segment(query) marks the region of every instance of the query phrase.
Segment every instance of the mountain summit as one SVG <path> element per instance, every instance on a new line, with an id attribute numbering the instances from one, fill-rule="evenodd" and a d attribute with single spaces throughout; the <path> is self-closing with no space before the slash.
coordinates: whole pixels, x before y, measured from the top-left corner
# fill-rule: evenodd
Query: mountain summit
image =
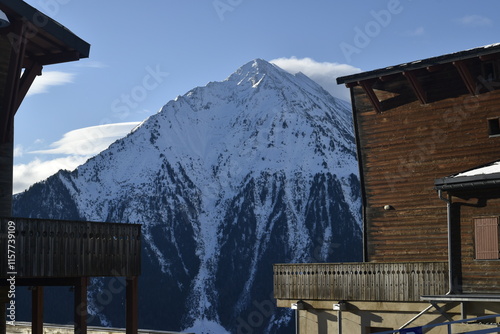
<path id="1" fill-rule="evenodd" d="M 332 96 L 303 74 L 292 75 L 260 58 L 244 65 L 222 82 L 212 82 L 203 87 L 198 87 L 171 101 L 132 132 L 72 172 L 62 171 L 15 197 L 14 211 L 20 216 L 134 223 L 142 223 L 143 241 L 143 273 L 140 279 L 140 327 L 145 328 L 195 331 L 201 333 L 278 333 L 291 325 L 289 311 L 276 309 L 272 297 L 272 264 L 286 262 L 355 261 L 361 258 L 360 198 L 352 123 L 348 105 Z M 95 323 L 123 326 L 124 316 L 99 303 L 100 288 L 93 288 L 90 312 L 95 315 Z M 105 286 L 102 280 L 96 280 L 95 286 Z"/>

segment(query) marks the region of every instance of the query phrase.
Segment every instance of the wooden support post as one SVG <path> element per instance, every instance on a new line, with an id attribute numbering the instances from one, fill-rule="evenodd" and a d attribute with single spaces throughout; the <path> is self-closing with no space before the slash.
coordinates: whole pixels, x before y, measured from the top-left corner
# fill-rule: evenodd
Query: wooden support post
<path id="1" fill-rule="evenodd" d="M 138 279 L 137 275 L 132 277 L 127 277 L 126 280 L 126 334 L 138 334 Z"/>
<path id="2" fill-rule="evenodd" d="M 88 313 L 87 306 L 88 304 L 87 299 L 87 295 L 88 277 L 80 277 L 75 285 L 74 294 L 74 324 L 75 322 L 74 331 L 75 334 L 87 334 L 87 323 Z"/>
<path id="3" fill-rule="evenodd" d="M 28 91 L 34 81 L 35 77 L 42 74 L 42 66 L 37 63 L 31 63 L 29 67 L 26 68 L 20 80 L 19 90 L 15 101 L 13 107 L 16 113 Z"/>
<path id="4" fill-rule="evenodd" d="M 367 95 L 369 99 L 377 113 L 379 113 L 383 110 L 377 96 L 372 87 L 373 83 L 373 81 L 365 80 L 363 81 L 359 81 L 358 83 L 363 89 Z"/>
<path id="5" fill-rule="evenodd" d="M 6 323 L 7 319 L 5 315 L 6 315 L 6 309 L 5 304 L 4 302 L 0 302 L 0 315 L 2 315 L 2 319 L 0 319 L 0 334 L 6 334 Z"/>
<path id="6" fill-rule="evenodd" d="M 427 99 L 426 92 L 425 92 L 414 71 L 405 71 L 407 72 L 403 72 L 403 74 L 407 79 L 411 86 L 415 94 L 421 103 L 421 104 L 425 104 L 427 103 Z"/>
<path id="7" fill-rule="evenodd" d="M 32 334 L 43 334 L 43 295 L 43 286 L 34 286 L 32 289 Z"/>
<path id="8" fill-rule="evenodd" d="M 477 95 L 476 88 L 476 82 L 471 73 L 465 61 L 457 61 L 453 62 L 453 64 L 457 69 L 466 87 L 470 94 L 474 96 Z"/>
<path id="9" fill-rule="evenodd" d="M 18 95 L 20 78 L 22 69 L 26 43 L 26 27 L 22 21 L 16 21 L 12 23 L 12 34 L 18 38 L 18 43 L 13 43 L 5 36 L 0 36 L 0 47 L 11 55 L 2 55 L 0 62 L 0 67 L 4 67 L 8 69 L 6 75 L 0 75 L 0 96 L 2 96 L 0 103 L 0 216 L 8 217 L 11 216 L 12 203 L 13 151 L 14 126 L 15 104 Z"/>

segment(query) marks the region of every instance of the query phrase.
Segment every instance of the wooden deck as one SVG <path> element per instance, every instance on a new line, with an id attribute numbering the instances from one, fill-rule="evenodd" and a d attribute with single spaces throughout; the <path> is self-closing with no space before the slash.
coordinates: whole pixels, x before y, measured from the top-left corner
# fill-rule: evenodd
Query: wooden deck
<path id="1" fill-rule="evenodd" d="M 319 300 L 384 301 L 420 301 L 420 295 L 441 295 L 447 293 L 448 273 L 448 266 L 446 262 L 421 262 L 417 263 L 334 263 L 312 264 L 274 264 L 274 295 L 275 299 L 298 300 Z"/>
<path id="2" fill-rule="evenodd" d="M 0 256 L 0 277 L 7 277 L 9 272 L 15 272 L 17 278 L 65 278 L 72 277 L 135 276 L 140 275 L 141 226 L 134 224 L 104 223 L 73 221 L 30 219 L 23 218 L 0 218 L 0 248 L 5 256 Z M 15 250 L 14 262 L 9 262 L 8 255 Z M 8 244 L 10 238 L 16 241 Z"/>

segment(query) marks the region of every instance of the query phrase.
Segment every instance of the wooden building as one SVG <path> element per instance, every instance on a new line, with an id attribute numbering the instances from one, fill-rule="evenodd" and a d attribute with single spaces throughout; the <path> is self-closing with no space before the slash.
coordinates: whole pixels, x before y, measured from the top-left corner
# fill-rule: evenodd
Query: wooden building
<path id="1" fill-rule="evenodd" d="M 137 311 L 138 294 L 137 289 L 137 280 L 140 273 L 140 252 L 141 232 L 140 225 L 26 219 L 11 217 L 12 199 L 12 188 L 14 116 L 36 76 L 41 75 L 44 66 L 78 60 L 89 56 L 90 45 L 57 22 L 20 0 L 0 0 L 0 279 L 0 334 L 5 333 L 7 321 L 15 320 L 15 291 L 22 286 L 30 286 L 32 291 L 32 334 L 43 334 L 43 286 L 74 286 L 74 311 L 75 333 L 87 333 L 87 287 L 90 277 L 124 277 L 126 282 L 126 296 L 127 334 L 137 333 L 138 320 Z"/>
<path id="2" fill-rule="evenodd" d="M 363 198 L 364 263 L 336 264 L 278 264 L 274 266 L 275 296 L 279 306 L 288 307 L 300 300 L 299 323 L 300 333 L 329 333 L 348 323 L 347 333 L 368 333 L 500 313 L 500 263 L 499 240 L 500 194 L 500 104 L 500 44 L 487 46 L 338 78 L 337 82 L 350 88 Z M 490 323 L 498 323 L 500 319 L 489 319 Z"/>

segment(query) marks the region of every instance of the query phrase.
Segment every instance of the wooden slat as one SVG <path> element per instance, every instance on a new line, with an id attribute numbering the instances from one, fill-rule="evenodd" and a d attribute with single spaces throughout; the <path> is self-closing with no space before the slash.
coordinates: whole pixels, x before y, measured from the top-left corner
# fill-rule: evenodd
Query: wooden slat
<path id="1" fill-rule="evenodd" d="M 138 276 L 140 272 L 140 225 L 127 224 L 47 220 L 20 218 L 0 218 L 0 249 L 7 249 L 7 227 L 9 220 L 15 221 L 16 230 L 16 264 L 17 276 L 21 278 L 40 277 L 49 277 L 114 276 L 118 273 L 123 276 Z M 0 257 L 0 277 L 6 277 L 7 267 L 7 256 Z"/>
<path id="2" fill-rule="evenodd" d="M 488 137 L 487 117 L 499 117 L 500 90 L 473 89 L 482 92 L 476 96 L 470 96 L 456 68 L 450 63 L 437 72 L 419 73 L 419 81 L 427 93 L 427 104 L 423 105 L 412 95 L 399 94 L 401 103 L 387 108 L 385 101 L 381 101 L 384 112 L 380 114 L 373 112 L 372 102 L 361 87 L 353 87 L 355 109 L 366 202 L 367 250 L 367 260 L 380 262 L 437 261 L 447 261 L 446 209 L 444 202 L 439 199 L 434 188 L 434 180 L 442 177 L 497 160 L 500 153 L 499 139 Z M 409 85 L 402 75 L 395 82 L 377 82 L 377 94 L 391 83 L 390 89 Z M 470 74 L 476 80 L 481 73 L 481 62 L 467 64 Z M 390 204 L 395 210 L 386 211 L 382 208 Z"/>
<path id="3" fill-rule="evenodd" d="M 372 301 L 419 301 L 421 295 L 437 295 L 446 293 L 446 287 L 448 270 L 446 262 L 425 262 L 421 263 L 348 263 L 326 264 L 275 264 L 273 269 L 274 275 L 274 296 L 278 299 L 298 300 L 302 299 L 317 300 L 349 300 Z"/>
<path id="4" fill-rule="evenodd" d="M 474 230 L 475 240 L 475 251 L 476 259 L 481 260 L 494 260 L 499 259 L 499 243 L 498 232 L 499 228 L 498 223 L 498 217 L 486 217 L 482 218 L 478 218 L 474 219 L 475 231 Z"/>

